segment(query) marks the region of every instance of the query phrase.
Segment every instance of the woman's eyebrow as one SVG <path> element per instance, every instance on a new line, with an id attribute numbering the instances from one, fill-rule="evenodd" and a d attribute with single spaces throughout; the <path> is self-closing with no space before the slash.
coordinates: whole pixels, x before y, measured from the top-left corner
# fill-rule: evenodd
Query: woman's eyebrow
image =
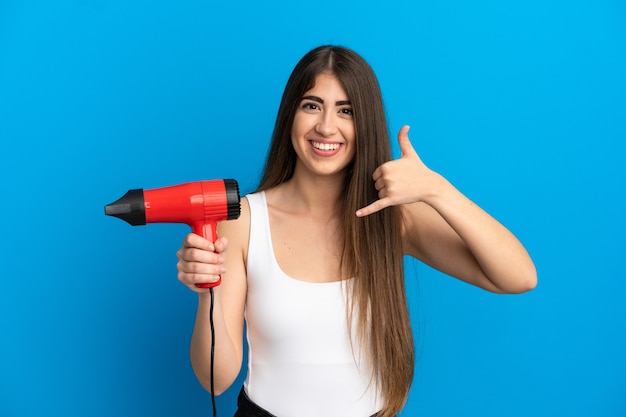
<path id="1" fill-rule="evenodd" d="M 319 97 L 311 95 L 307 96 L 303 96 L 301 100 L 309 100 L 317 102 L 321 104 L 325 103 L 324 102 L 323 99 L 322 99 Z"/>
<path id="2" fill-rule="evenodd" d="M 319 97 L 311 95 L 307 96 L 302 97 L 302 100 L 309 100 L 317 102 L 321 104 L 324 104 L 324 100 Z M 351 102 L 348 100 L 344 100 L 340 101 L 336 101 L 335 105 L 340 106 L 347 105 L 351 105 Z"/>

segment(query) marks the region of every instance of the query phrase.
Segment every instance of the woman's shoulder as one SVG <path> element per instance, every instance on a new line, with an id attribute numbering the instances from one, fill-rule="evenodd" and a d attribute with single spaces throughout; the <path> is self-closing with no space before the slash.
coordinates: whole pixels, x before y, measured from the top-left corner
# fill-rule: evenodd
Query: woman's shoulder
<path id="1" fill-rule="evenodd" d="M 229 220 L 220 222 L 218 228 L 218 234 L 227 238 L 229 242 L 229 250 L 237 248 L 245 252 L 247 250 L 250 232 L 250 212 L 249 195 L 240 198 L 240 214 L 237 219 Z"/>
<path id="2" fill-rule="evenodd" d="M 249 209 L 250 203 L 251 200 L 254 206 L 257 202 L 261 202 L 265 200 L 266 196 L 265 197 L 266 193 L 265 191 L 255 191 L 248 194 L 244 197 L 242 197 L 242 205 L 244 201 L 245 201 Z M 243 206 L 242 209 L 243 211 Z"/>
<path id="3" fill-rule="evenodd" d="M 249 200 L 257 197 L 256 195 L 250 194 L 241 198 L 240 203 L 240 214 L 238 218 L 232 221 L 223 222 L 236 229 L 242 228 L 246 228 L 250 221 L 250 204 Z"/>

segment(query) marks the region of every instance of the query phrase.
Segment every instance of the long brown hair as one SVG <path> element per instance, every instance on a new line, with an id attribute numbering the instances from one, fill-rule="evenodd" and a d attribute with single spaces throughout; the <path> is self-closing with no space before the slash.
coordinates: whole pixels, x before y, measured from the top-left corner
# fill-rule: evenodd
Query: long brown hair
<path id="1" fill-rule="evenodd" d="M 346 173 L 341 211 L 343 232 L 342 277 L 356 277 L 349 287 L 348 324 L 352 324 L 352 318 L 356 313 L 357 335 L 373 367 L 373 382 L 377 384 L 383 400 L 383 409 L 379 416 L 388 417 L 397 414 L 405 404 L 413 377 L 414 363 L 414 344 L 405 290 L 403 255 L 401 236 L 402 219 L 399 207 L 390 207 L 363 218 L 357 218 L 354 212 L 379 198 L 372 180 L 373 171 L 383 163 L 391 159 L 391 149 L 382 96 L 376 76 L 367 62 L 352 50 L 337 46 L 321 46 L 310 51 L 298 62 L 287 83 L 282 97 L 263 175 L 257 191 L 266 190 L 289 180 L 293 175 L 297 157 L 291 143 L 290 134 L 297 106 L 305 92 L 313 87 L 316 76 L 322 72 L 334 74 L 343 85 L 352 104 L 356 136 L 356 154 Z"/>

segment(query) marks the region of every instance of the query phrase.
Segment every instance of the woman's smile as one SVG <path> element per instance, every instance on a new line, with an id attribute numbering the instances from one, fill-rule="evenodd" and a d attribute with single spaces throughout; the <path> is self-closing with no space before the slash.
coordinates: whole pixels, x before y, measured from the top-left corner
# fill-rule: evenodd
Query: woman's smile
<path id="1" fill-rule="evenodd" d="M 329 143 L 314 141 L 310 141 L 314 149 L 320 152 L 315 152 L 323 156 L 330 156 L 334 155 L 341 145 L 340 143 Z"/>

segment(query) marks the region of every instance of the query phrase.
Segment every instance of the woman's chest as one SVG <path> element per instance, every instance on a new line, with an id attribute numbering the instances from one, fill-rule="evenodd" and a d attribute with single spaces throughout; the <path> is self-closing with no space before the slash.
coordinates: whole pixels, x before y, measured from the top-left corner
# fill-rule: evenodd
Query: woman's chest
<path id="1" fill-rule="evenodd" d="M 269 215 L 271 235 L 271 241 L 276 260 L 283 272 L 294 279 L 310 282 L 331 282 L 341 280 L 341 234 L 338 227 L 330 221 L 308 219 L 303 216 L 275 215 Z"/>

